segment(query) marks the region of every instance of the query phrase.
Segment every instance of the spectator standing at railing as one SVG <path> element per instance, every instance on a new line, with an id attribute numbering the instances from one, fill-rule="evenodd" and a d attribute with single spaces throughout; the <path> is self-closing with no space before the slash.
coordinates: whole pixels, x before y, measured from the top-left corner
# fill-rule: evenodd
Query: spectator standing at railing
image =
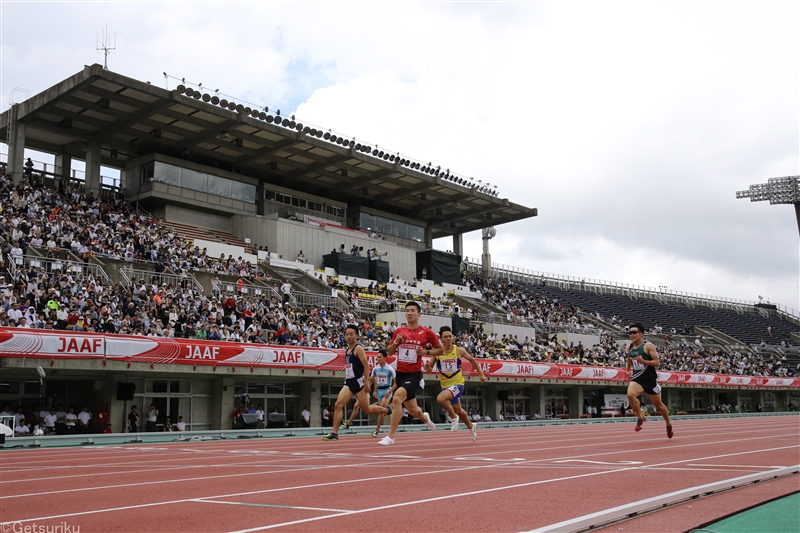
<path id="1" fill-rule="evenodd" d="M 155 404 L 151 404 L 146 416 L 146 432 L 156 432 L 156 424 L 159 413 L 158 409 L 155 406 Z"/>
<path id="2" fill-rule="evenodd" d="M 286 279 L 284 283 L 281 287 L 282 299 L 282 303 L 286 304 L 290 302 L 291 289 L 292 287 L 289 279 Z"/>

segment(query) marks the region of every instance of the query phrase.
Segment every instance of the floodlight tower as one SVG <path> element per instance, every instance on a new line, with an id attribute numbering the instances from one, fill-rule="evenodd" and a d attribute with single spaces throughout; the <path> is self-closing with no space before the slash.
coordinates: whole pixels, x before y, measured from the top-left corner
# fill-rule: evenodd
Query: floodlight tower
<path id="1" fill-rule="evenodd" d="M 484 276 L 489 277 L 491 274 L 491 257 L 489 251 L 489 241 L 496 236 L 496 229 L 492 226 L 487 228 L 483 228 L 482 232 L 483 248 L 483 253 L 481 258 L 482 268 L 482 272 Z"/>
<path id="2" fill-rule="evenodd" d="M 750 197 L 751 202 L 769 200 L 770 204 L 793 204 L 794 206 L 798 225 L 798 230 L 800 233 L 800 176 L 790 176 L 786 177 L 769 178 L 767 183 L 751 185 L 748 190 L 735 192 L 737 199 Z"/>

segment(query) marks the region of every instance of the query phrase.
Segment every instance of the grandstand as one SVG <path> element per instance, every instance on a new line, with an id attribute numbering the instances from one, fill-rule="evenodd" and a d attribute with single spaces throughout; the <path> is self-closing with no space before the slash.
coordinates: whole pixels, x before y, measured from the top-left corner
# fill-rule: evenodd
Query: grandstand
<path id="1" fill-rule="evenodd" d="M 101 335 L 107 351 L 98 359 L 43 355 L 52 373 L 44 390 L 31 380 L 44 341 L 25 338 L 36 350 L 2 352 L 0 402 L 32 404 L 42 392 L 46 403 L 109 404 L 113 412 L 124 413 L 130 401 L 157 404 L 175 420 L 182 412 L 191 429 L 226 428 L 240 393 L 276 406 L 296 422 L 304 404 L 317 413 L 337 396 L 342 370 L 334 365 L 276 366 L 277 357 L 306 357 L 315 361 L 342 348 L 344 323 L 362 322 L 365 346 L 372 351 L 389 341 L 393 328 L 405 320 L 401 309 L 410 299 L 422 303 L 424 326 L 452 325 L 462 344 L 487 361 L 520 361 L 515 374 L 499 374 L 483 386 L 469 387 L 465 405 L 488 415 L 541 412 L 547 416 L 579 416 L 607 395 L 624 393 L 624 382 L 596 378 L 623 364 L 620 335 L 629 319 L 645 320 L 665 355 L 664 371 L 792 378 L 800 371 L 800 321 L 796 312 L 776 305 L 745 302 L 538 273 L 499 265 L 482 265 L 462 258 L 461 234 L 537 215 L 536 209 L 518 205 L 446 170 L 313 129 L 287 118 L 220 100 L 184 85 L 168 91 L 93 65 L 0 115 L 0 134 L 11 142 L 0 182 L 0 305 L 0 327 L 5 339 L 16 326 L 72 335 Z M 709 384 L 666 384 L 665 400 L 676 409 L 702 409 L 721 404 L 786 406 L 800 402 L 793 379 L 735 390 Z M 220 360 L 199 364 L 180 355 L 212 340 L 232 342 L 244 352 L 229 359 L 240 364 Z M 135 347 L 146 337 L 159 348 L 141 359 L 114 352 L 117 333 Z M 54 153 L 56 165 L 24 167 L 24 148 Z M 433 238 L 452 236 L 454 254 L 431 250 Z M 570 380 L 574 371 L 554 365 L 585 365 L 595 379 Z M 120 383 L 138 385 L 131 400 L 113 395 Z M 103 178 L 100 165 L 121 171 L 118 184 Z M 530 363 L 540 363 L 559 374 L 532 376 Z M 71 159 L 86 159 L 87 172 L 76 176 Z M 428 390 L 419 401 L 433 410 L 435 391 Z M 254 345 L 278 347 L 271 356 Z"/>
<path id="2" fill-rule="evenodd" d="M 494 264 L 492 271 L 496 277 L 513 281 L 526 292 L 543 294 L 578 306 L 585 312 L 608 317 L 617 317 L 622 325 L 634 320 L 641 320 L 651 327 L 660 326 L 664 332 L 694 334 L 698 328 L 722 342 L 756 346 L 763 342 L 768 345 L 790 344 L 800 342 L 800 320 L 796 311 L 774 304 L 729 299 L 599 281 L 571 278 L 546 273 L 520 270 Z M 480 272 L 483 266 L 473 262 L 467 262 L 468 271 Z M 607 326 L 613 329 L 613 324 L 606 322 Z"/>

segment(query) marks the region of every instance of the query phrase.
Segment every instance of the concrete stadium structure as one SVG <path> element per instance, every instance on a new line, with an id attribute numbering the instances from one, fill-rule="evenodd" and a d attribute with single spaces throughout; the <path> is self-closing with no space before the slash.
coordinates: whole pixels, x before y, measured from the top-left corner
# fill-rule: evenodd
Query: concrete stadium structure
<path id="1" fill-rule="evenodd" d="M 267 247 L 273 252 L 269 267 L 276 279 L 291 278 L 298 295 L 295 305 L 346 305 L 312 276 L 331 250 L 356 246 L 381 251 L 394 275 L 407 280 L 418 277 L 417 252 L 431 248 L 433 239 L 452 236 L 454 255 L 462 255 L 462 234 L 538 215 L 536 209 L 516 204 L 446 169 L 384 152 L 372 145 L 342 138 L 304 125 L 288 117 L 221 100 L 212 93 L 181 86 L 171 91 L 91 65 L 0 115 L 0 138 L 8 140 L 8 172 L 17 183 L 25 173 L 25 148 L 54 154 L 55 168 L 37 173 L 48 183 L 73 180 L 72 159 L 86 161 L 84 189 L 102 197 L 119 193 L 180 231 L 195 228 L 194 239 L 221 253 L 246 254 L 244 242 Z M 277 406 L 296 424 L 304 405 L 312 411 L 312 424 L 319 425 L 321 405 L 332 404 L 341 386 L 341 372 L 322 370 L 311 372 L 290 368 L 251 368 L 245 373 L 226 367 L 72 359 L 45 361 L 1 353 L 0 404 L 35 403 L 42 394 L 59 403 L 99 405 L 108 402 L 115 433 L 122 430 L 129 402 L 116 400 L 117 383 L 136 383 L 135 403 L 143 409 L 152 402 L 163 405 L 162 414 L 183 415 L 192 430 L 226 429 L 237 397 L 244 392 L 268 411 Z M 624 394 L 625 385 L 594 380 L 577 381 L 522 377 L 493 377 L 484 385 L 469 383 L 465 404 L 495 418 L 500 411 L 579 416 L 587 403 L 601 405 L 605 394 Z M 772 403 L 779 408 L 798 402 L 797 389 L 785 387 L 717 387 L 688 383 L 667 387 L 665 401 L 686 410 L 720 401 L 733 404 Z M 92 258 L 111 283 L 149 274 L 139 266 L 104 258 Z M 486 331 L 536 336 L 536 329 L 504 324 L 500 318 L 486 325 Z M 432 375 L 420 404 L 438 414 L 436 377 Z M 103 183 L 101 166 L 120 170 L 120 184 Z M 503 313 L 465 291 L 462 295 L 484 311 Z M 452 324 L 450 317 L 424 316 L 423 325 Z M 44 366 L 48 376 L 45 390 L 40 389 L 35 367 Z M 211 274 L 196 273 L 197 282 L 210 292 Z M 402 321 L 402 316 L 388 313 L 377 317 L 378 321 Z M 301 249 L 308 259 L 308 266 L 292 261 Z M 268 283 L 252 286 L 252 290 L 271 291 Z M 560 338 L 577 339 L 573 333 L 554 332 Z M 373 230 L 384 239 L 370 237 Z"/>

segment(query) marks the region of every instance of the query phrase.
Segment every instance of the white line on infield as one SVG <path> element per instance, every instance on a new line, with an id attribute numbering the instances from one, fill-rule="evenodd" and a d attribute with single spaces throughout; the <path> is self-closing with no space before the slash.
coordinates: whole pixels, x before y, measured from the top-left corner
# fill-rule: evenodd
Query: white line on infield
<path id="1" fill-rule="evenodd" d="M 553 524 L 527 532 L 525 533 L 572 533 L 637 514 L 660 508 L 701 495 L 706 495 L 725 490 L 740 487 L 768 479 L 775 478 L 800 472 L 800 464 L 795 466 L 776 469 L 693 487 L 654 497 Z"/>

